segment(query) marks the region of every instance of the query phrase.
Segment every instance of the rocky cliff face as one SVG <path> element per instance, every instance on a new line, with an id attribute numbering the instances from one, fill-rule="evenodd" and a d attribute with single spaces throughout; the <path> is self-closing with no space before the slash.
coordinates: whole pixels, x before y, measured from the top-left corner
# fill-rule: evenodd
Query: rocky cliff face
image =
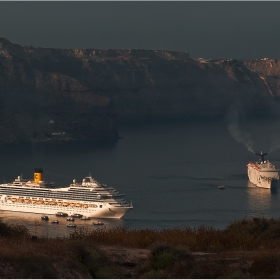
<path id="1" fill-rule="evenodd" d="M 280 96 L 280 61 L 272 59 L 265 58 L 261 60 L 259 60 L 243 61 L 247 68 L 256 73 L 257 73 L 260 78 L 264 83 L 270 95 L 274 97 L 275 100 L 278 100 Z"/>
<path id="2" fill-rule="evenodd" d="M 52 49 L 25 47 L 14 44 L 0 37 L 0 138 L 1 142 L 103 139 L 118 139 L 116 121 L 153 119 L 172 118 L 195 118 L 224 117 L 233 106 L 248 115 L 267 115 L 279 95 L 279 62 L 258 61 L 216 60 L 192 60 L 188 53 L 178 52 L 138 50 Z"/>

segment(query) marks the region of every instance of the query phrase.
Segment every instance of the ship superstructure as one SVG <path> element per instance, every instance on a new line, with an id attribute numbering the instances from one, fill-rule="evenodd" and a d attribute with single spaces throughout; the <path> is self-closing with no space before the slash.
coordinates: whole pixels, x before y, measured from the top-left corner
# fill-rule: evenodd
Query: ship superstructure
<path id="1" fill-rule="evenodd" d="M 50 183 L 43 181 L 43 169 L 39 168 L 35 168 L 34 173 L 34 180 L 27 180 L 22 178 L 22 176 L 18 176 L 13 182 L 9 183 L 0 184 L 0 209 L 3 210 L 38 213 L 45 214 L 54 214 L 61 212 L 71 215 L 75 213 L 90 217 L 109 218 L 120 218 L 128 211 L 133 208 L 132 204 L 127 203 L 124 199 L 124 194 L 120 193 L 113 188 L 105 184 L 98 183 L 95 179 L 90 176 L 85 177 L 81 183 L 77 183 L 75 179 L 69 187 L 56 187 L 52 181 Z"/>
<path id="2" fill-rule="evenodd" d="M 260 154 L 256 153 L 256 155 L 260 156 L 260 160 L 258 162 L 252 163 L 254 162 L 249 162 L 247 166 L 248 168 L 248 175 L 250 182 L 259 187 L 266 188 L 270 188 L 275 187 L 279 178 L 279 169 L 276 168 L 269 160 L 265 160 L 264 157 L 268 153 L 263 153 L 261 152 Z"/>

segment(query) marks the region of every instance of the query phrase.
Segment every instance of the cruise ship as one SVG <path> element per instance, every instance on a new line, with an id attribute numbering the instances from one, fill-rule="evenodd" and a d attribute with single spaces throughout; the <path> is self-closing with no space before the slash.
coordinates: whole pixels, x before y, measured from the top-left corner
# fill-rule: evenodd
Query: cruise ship
<path id="1" fill-rule="evenodd" d="M 269 160 L 265 160 L 264 157 L 267 153 L 262 154 L 264 153 L 261 152 L 260 154 L 256 153 L 256 155 L 260 156 L 260 160 L 257 163 L 249 162 L 247 166 L 248 168 L 248 173 L 249 181 L 258 187 L 267 188 L 269 188 L 276 187 L 277 181 L 279 178 L 279 169 L 276 168 Z"/>
<path id="2" fill-rule="evenodd" d="M 133 208 L 132 203 L 127 203 L 124 199 L 124 194 L 120 193 L 113 188 L 105 184 L 98 183 L 95 179 L 90 176 L 85 177 L 81 183 L 77 183 L 75 179 L 68 187 L 56 187 L 53 182 L 47 182 L 43 181 L 43 168 L 34 168 L 34 180 L 30 180 L 24 179 L 20 176 L 10 183 L 0 184 L 0 210 L 48 214 L 65 213 L 65 215 L 70 215 L 77 214 L 89 217 L 106 218 L 114 218 L 119 219 L 123 217 L 127 212 Z"/>

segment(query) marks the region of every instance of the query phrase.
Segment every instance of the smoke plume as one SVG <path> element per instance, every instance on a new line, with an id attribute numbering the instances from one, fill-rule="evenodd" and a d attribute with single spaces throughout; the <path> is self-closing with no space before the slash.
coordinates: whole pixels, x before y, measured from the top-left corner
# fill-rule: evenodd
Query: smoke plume
<path id="1" fill-rule="evenodd" d="M 244 145 L 250 152 L 255 153 L 253 149 L 253 140 L 252 142 L 250 133 L 246 132 L 241 130 L 239 123 L 239 113 L 237 108 L 231 108 L 227 116 L 228 124 L 228 126 L 227 127 L 230 134 L 236 141 Z"/>
<path id="2" fill-rule="evenodd" d="M 279 149 L 280 149 L 280 138 L 278 137 L 274 137 L 274 139 L 272 141 L 271 147 L 268 153 L 274 152 L 275 151 Z"/>

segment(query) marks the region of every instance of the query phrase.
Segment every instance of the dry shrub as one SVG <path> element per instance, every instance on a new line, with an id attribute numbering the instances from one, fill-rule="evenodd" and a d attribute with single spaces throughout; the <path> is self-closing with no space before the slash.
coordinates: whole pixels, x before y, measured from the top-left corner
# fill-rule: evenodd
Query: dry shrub
<path id="1" fill-rule="evenodd" d="M 253 218 L 232 222 L 224 231 L 204 226 L 196 228 L 179 228 L 155 230 L 151 229 L 139 229 L 117 228 L 110 229 L 102 228 L 91 230 L 87 228 L 79 228 L 70 234 L 70 238 L 42 238 L 32 239 L 28 232 L 23 226 L 4 223 L 0 220 L 0 259 L 13 263 L 30 267 L 30 262 L 35 263 L 44 271 L 44 264 L 50 264 L 46 259 L 51 261 L 54 266 L 53 257 L 60 257 L 70 264 L 64 266 L 70 271 L 73 263 L 77 264 L 76 270 L 80 273 L 76 278 L 89 275 L 94 278 L 125 278 L 111 260 L 104 257 L 102 253 L 97 250 L 95 245 L 113 245 L 138 248 L 151 248 L 151 255 L 148 261 L 140 268 L 137 274 L 139 278 L 214 278 L 245 278 L 246 274 L 239 270 L 234 271 L 230 269 L 226 270 L 224 264 L 217 262 L 208 262 L 204 263 L 193 258 L 189 251 L 217 252 L 226 251 L 238 252 L 243 251 L 253 251 L 263 254 L 269 250 L 273 250 L 274 254 L 262 256 L 254 259 L 249 272 L 251 276 L 259 278 L 268 277 L 275 277 L 280 275 L 280 258 L 276 256 L 280 248 L 280 221 L 275 219 Z M 58 266 L 53 270 L 45 269 L 45 273 L 32 269 L 18 269 L 21 278 L 48 277 L 63 277 L 66 273 L 58 271 Z"/>
<path id="2" fill-rule="evenodd" d="M 203 244 L 206 248 L 208 245 L 208 241 L 211 239 L 210 230 L 208 232 L 205 227 L 202 234 L 202 226 L 198 231 L 194 229 L 188 228 L 178 228 L 157 230 L 155 229 L 139 229 L 117 228 L 110 229 L 102 228 L 91 230 L 81 228 L 71 233 L 70 238 L 75 240 L 84 239 L 91 240 L 100 244 L 108 244 L 112 245 L 116 244 L 126 246 L 142 248 L 147 248 L 156 242 L 165 242 L 171 245 L 176 246 L 180 244 L 186 245 L 191 248 L 196 247 L 198 243 L 203 241 Z M 214 232 L 218 230 L 210 229 Z"/>
<path id="3" fill-rule="evenodd" d="M 0 217 L 0 236 L 15 237 L 22 237 L 29 238 L 30 236 L 30 235 L 27 228 L 25 226 L 18 224 L 13 224 L 4 223 L 2 219 Z"/>
<path id="4" fill-rule="evenodd" d="M 72 247 L 79 262 L 83 264 L 86 268 L 92 278 L 98 279 L 121 278 L 124 276 L 118 274 L 117 270 L 114 270 L 114 264 L 106 257 L 97 250 L 93 244 L 88 241 L 79 240 L 77 241 L 72 241 Z"/>
<path id="5" fill-rule="evenodd" d="M 250 220 L 245 219 L 231 223 L 226 229 L 222 230 L 216 229 L 211 227 L 201 226 L 197 228 L 192 228 L 188 227 L 184 228 L 163 229 L 159 230 L 153 229 L 139 229 L 117 228 L 110 229 L 102 228 L 92 230 L 81 228 L 71 234 L 70 239 L 75 240 L 84 239 L 91 240 L 100 244 L 115 245 L 115 244 L 128 247 L 147 248 L 156 242 L 166 243 L 176 247 L 180 244 L 186 246 L 192 250 L 218 252 L 225 250 L 255 250 L 260 248 L 269 249 L 273 249 L 280 248 L 280 221 L 274 219 L 254 218 Z"/>
<path id="6" fill-rule="evenodd" d="M 276 257 L 271 254 L 266 254 L 255 258 L 255 259 L 249 269 L 249 273 L 253 275 L 255 279 L 256 278 L 265 279 L 270 278 L 279 270 L 280 264 L 279 260 L 275 258 Z"/>
<path id="7" fill-rule="evenodd" d="M 187 278 L 193 268 L 194 264 L 194 260 L 192 256 L 187 249 L 181 246 L 175 247 L 166 244 L 156 243 L 151 247 L 150 262 L 150 267 L 155 270 L 159 270 L 170 278 Z"/>
<path id="8" fill-rule="evenodd" d="M 262 217 L 263 218 L 255 217 L 251 219 L 243 219 L 239 221 L 236 221 L 230 224 L 225 231 L 225 232 L 229 232 L 240 235 L 251 235 L 260 239 L 266 239 L 264 240 L 279 238 L 280 236 L 280 220 L 272 218 L 269 219 Z"/>

